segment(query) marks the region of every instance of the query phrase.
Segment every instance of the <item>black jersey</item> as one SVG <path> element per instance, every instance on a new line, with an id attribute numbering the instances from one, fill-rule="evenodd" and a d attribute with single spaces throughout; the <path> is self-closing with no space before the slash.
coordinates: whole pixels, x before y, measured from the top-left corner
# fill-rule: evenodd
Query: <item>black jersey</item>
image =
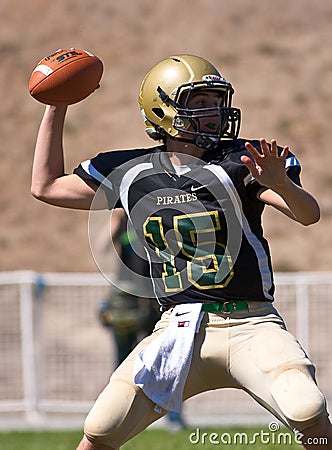
<path id="1" fill-rule="evenodd" d="M 110 208 L 123 207 L 133 223 L 136 232 L 144 246 L 151 268 L 151 276 L 156 297 L 164 307 L 180 303 L 248 300 L 259 301 L 273 301 L 274 287 L 269 247 L 263 235 L 261 220 L 264 204 L 255 196 L 262 186 L 252 178 L 247 168 L 240 159 L 243 154 L 250 156 L 244 146 L 244 138 L 231 141 L 222 141 L 217 149 L 207 151 L 201 160 L 175 171 L 164 146 L 145 149 L 113 151 L 99 154 L 94 158 L 80 164 L 75 173 L 86 180 L 95 180 L 105 190 Z M 300 186 L 300 163 L 290 152 L 286 161 L 287 175 Z M 259 141 L 250 141 L 256 148 L 260 148 Z"/>

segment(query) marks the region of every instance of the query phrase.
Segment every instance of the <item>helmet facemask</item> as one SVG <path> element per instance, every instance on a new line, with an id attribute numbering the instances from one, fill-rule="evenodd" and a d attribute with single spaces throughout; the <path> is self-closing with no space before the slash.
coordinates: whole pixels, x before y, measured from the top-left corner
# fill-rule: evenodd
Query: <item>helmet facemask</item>
<path id="1" fill-rule="evenodd" d="M 181 85 L 178 89 L 173 101 L 159 86 L 157 90 L 161 99 L 166 105 L 171 106 L 177 111 L 172 122 L 173 128 L 181 133 L 173 139 L 185 142 L 194 143 L 199 147 L 210 149 L 215 148 L 222 138 L 231 139 L 237 138 L 239 133 L 241 114 L 239 109 L 231 107 L 232 96 L 234 91 L 229 83 L 226 81 L 194 82 Z M 192 94 L 202 91 L 206 92 L 209 90 L 214 91 L 221 94 L 220 98 L 222 99 L 220 105 L 212 107 L 197 108 L 193 109 L 188 107 L 188 103 Z"/>

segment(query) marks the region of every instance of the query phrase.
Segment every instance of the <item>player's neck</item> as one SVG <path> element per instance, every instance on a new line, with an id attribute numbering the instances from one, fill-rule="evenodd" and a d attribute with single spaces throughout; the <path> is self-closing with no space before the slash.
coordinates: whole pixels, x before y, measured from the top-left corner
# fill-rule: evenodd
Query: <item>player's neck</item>
<path id="1" fill-rule="evenodd" d="M 206 150 L 198 147 L 194 144 L 181 142 L 174 140 L 169 139 L 166 146 L 170 159 L 173 165 L 177 165 L 178 166 L 192 164 L 194 160 L 203 156 Z"/>

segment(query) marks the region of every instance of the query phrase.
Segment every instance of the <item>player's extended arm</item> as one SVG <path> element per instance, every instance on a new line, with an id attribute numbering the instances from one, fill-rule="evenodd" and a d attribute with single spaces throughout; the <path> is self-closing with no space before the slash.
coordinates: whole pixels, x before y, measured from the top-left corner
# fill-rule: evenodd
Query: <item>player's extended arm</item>
<path id="1" fill-rule="evenodd" d="M 74 174 L 66 175 L 64 171 L 63 140 L 63 132 L 64 124 L 67 108 L 66 106 L 47 106 L 41 122 L 36 142 L 32 173 L 31 193 L 35 197 L 40 200 L 53 205 L 58 206 L 76 209 L 89 209 L 93 200 L 97 186 L 91 184 L 89 185 L 78 176 Z"/>
<path id="2" fill-rule="evenodd" d="M 318 203 L 311 194 L 296 184 L 287 176 L 285 168 L 285 163 L 288 152 L 288 146 L 284 147 L 280 155 L 278 155 L 277 144 L 273 139 L 270 146 L 267 144 L 266 140 L 262 138 L 260 142 L 262 153 L 259 153 L 248 141 L 245 145 L 247 149 L 252 156 L 254 161 L 245 155 L 241 157 L 242 162 L 247 166 L 252 176 L 264 187 L 258 194 L 258 198 L 265 203 L 271 205 L 293 219 L 304 225 L 309 225 L 318 221 L 320 217 L 320 211 Z"/>

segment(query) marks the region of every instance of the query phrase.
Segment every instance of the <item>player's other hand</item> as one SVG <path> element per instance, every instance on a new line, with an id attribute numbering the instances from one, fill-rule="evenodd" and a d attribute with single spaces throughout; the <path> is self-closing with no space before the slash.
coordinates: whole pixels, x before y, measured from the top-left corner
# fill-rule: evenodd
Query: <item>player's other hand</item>
<path id="1" fill-rule="evenodd" d="M 245 142 L 245 147 L 252 157 L 252 159 L 245 155 L 241 157 L 241 160 L 249 170 L 251 174 L 261 185 L 271 189 L 280 188 L 286 183 L 286 177 L 285 162 L 288 154 L 289 148 L 288 146 L 284 146 L 279 156 L 278 151 L 277 141 L 273 138 L 269 144 L 265 138 L 261 138 L 260 141 L 261 153 L 249 142 Z"/>

